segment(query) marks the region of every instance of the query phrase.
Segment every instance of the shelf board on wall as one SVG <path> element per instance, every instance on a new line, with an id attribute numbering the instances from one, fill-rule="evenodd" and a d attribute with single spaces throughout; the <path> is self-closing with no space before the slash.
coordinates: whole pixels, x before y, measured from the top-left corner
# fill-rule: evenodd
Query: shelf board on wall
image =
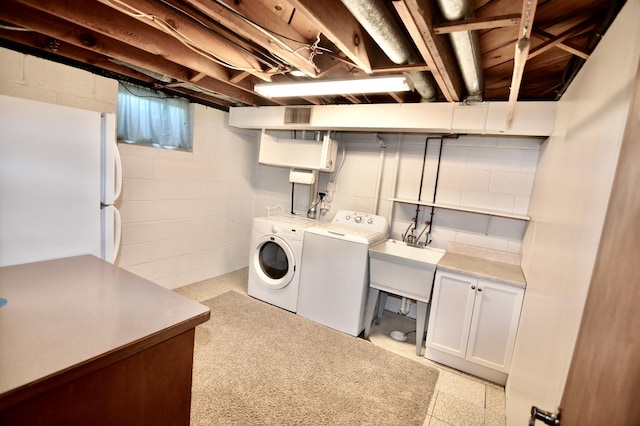
<path id="1" fill-rule="evenodd" d="M 399 198 L 390 198 L 390 201 L 407 204 L 419 205 L 444 209 L 465 212 L 481 214 L 498 217 L 528 221 L 531 219 L 530 216 L 526 215 L 491 210 L 469 207 L 457 206 L 416 200 Z"/>

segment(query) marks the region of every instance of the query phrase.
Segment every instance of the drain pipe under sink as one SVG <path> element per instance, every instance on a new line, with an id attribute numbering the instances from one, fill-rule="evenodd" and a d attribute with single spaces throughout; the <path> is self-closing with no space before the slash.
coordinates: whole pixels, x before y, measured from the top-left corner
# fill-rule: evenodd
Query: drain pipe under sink
<path id="1" fill-rule="evenodd" d="M 390 337 L 394 340 L 402 342 L 407 340 L 407 335 L 416 331 L 403 332 L 398 330 L 394 330 L 389 333 Z M 410 311 L 411 304 L 410 300 L 405 297 L 402 297 L 401 307 L 398 313 L 404 316 L 406 316 Z"/>

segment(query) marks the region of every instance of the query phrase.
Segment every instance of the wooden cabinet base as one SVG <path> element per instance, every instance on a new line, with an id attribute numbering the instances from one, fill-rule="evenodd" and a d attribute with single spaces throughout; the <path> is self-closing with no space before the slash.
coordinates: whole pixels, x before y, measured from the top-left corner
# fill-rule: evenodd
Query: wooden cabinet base
<path id="1" fill-rule="evenodd" d="M 30 397 L 4 409 L 0 414 L 0 424 L 8 426 L 25 425 L 188 425 L 190 420 L 192 369 L 195 328 L 176 336 L 97 369 L 91 366 L 101 360 L 89 360 L 84 365 L 73 368 L 56 378 L 58 384 L 65 375 L 73 378 L 69 381 L 51 388 L 46 379 L 33 385 L 28 391 Z M 89 372 L 79 376 L 79 369 Z"/>

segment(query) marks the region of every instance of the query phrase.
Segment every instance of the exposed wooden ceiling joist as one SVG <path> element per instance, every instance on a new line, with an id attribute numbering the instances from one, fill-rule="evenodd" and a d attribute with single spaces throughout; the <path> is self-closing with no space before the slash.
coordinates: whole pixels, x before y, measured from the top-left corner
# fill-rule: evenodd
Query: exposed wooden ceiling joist
<path id="1" fill-rule="evenodd" d="M 45 0 L 16 0 L 20 4 L 10 0 L 2 2 L 3 19 L 65 41 L 71 44 L 89 49 L 119 60 L 156 73 L 166 75 L 179 81 L 190 81 L 198 72 L 202 72 L 224 83 L 219 85 L 221 95 L 232 98 L 249 105 L 264 104 L 265 99 L 254 93 L 252 87 L 243 87 L 239 84 L 230 84 L 227 69 L 188 49 L 175 39 L 132 18 L 113 14 L 110 8 L 99 4 L 87 4 L 83 2 L 70 2 L 55 5 Z M 118 26 L 113 25 L 114 18 L 118 20 Z"/>
<path id="2" fill-rule="evenodd" d="M 474 18 L 460 21 L 443 23 L 434 26 L 434 33 L 439 35 L 463 31 L 473 31 L 504 27 L 509 26 L 519 25 L 520 21 L 520 14 L 511 14 L 487 18 Z"/>
<path id="3" fill-rule="evenodd" d="M 529 58 L 532 58 L 552 48 L 557 47 L 565 41 L 582 33 L 589 28 L 594 26 L 593 20 L 587 20 L 578 24 L 573 27 L 568 29 L 560 34 L 546 41 L 541 44 L 530 50 L 529 54 Z"/>
<path id="4" fill-rule="evenodd" d="M 65 58 L 76 62 L 85 64 L 91 67 L 96 67 L 113 73 L 119 75 L 150 84 L 155 83 L 157 79 L 110 60 L 103 55 L 62 41 L 58 38 L 54 38 L 34 31 L 23 31 L 0 29 L 0 34 L 3 40 L 7 40 L 42 51 L 45 55 L 54 54 L 63 54 Z M 2 14 L 3 5 L 0 4 L 0 17 Z"/>
<path id="5" fill-rule="evenodd" d="M 364 45 L 365 36 L 360 25 L 339 0 L 286 0 L 293 6 L 318 28 L 318 30 L 330 40 L 356 65 L 366 73 L 372 73 L 370 61 Z"/>
<path id="6" fill-rule="evenodd" d="M 462 78 L 449 42 L 446 36 L 438 35 L 433 31 L 433 24 L 435 20 L 434 2 L 427 0 L 401 0 L 392 3 L 413 39 L 420 53 L 429 67 L 439 87 L 447 101 L 460 101 L 462 97 Z"/>
<path id="7" fill-rule="evenodd" d="M 301 79 L 290 74 L 293 69 L 303 70 L 308 78 L 328 79 L 346 79 L 411 72 L 431 72 L 438 86 L 437 101 L 460 101 L 466 96 L 448 33 L 459 31 L 471 31 L 477 33 L 482 60 L 485 101 L 509 101 L 513 106 L 518 98 L 530 100 L 553 100 L 561 96 L 582 63 L 575 57 L 587 59 L 603 33 L 622 6 L 623 0 L 523 0 L 470 0 L 472 18 L 443 24 L 438 2 L 431 0 L 380 0 L 380 6 L 388 8 L 415 49 L 425 59 L 420 63 L 394 65 L 339 0 L 2 0 L 0 9 L 0 46 L 76 66 L 111 77 L 137 81 L 150 87 L 163 88 L 167 93 L 188 95 L 192 100 L 226 108 L 231 105 L 313 105 L 353 103 L 419 102 L 421 97 L 416 92 L 352 96 L 294 97 L 276 101 L 258 95 L 254 90 L 255 83 L 271 79 L 276 83 Z M 27 33 L 11 30 L 13 26 L 33 29 Z M 530 8 L 533 3 L 536 11 L 533 15 Z M 524 38 L 522 31 L 525 26 L 528 30 Z"/>
<path id="8" fill-rule="evenodd" d="M 280 24 L 281 20 L 276 17 L 268 22 L 269 27 L 260 25 L 252 19 L 263 19 L 271 14 L 270 10 L 257 3 L 250 8 L 231 2 L 235 7 L 224 6 L 215 1 L 195 0 L 186 0 L 187 3 L 209 16 L 234 32 L 270 51 L 275 55 L 283 59 L 309 76 L 315 77 L 317 72 L 308 48 L 303 44 L 303 38 L 300 34 L 292 33 L 293 29 L 290 28 L 286 30 L 292 37 L 280 37 L 278 31 L 283 31 Z M 271 25 L 277 25 L 278 30 L 270 30 Z"/>
<path id="9" fill-rule="evenodd" d="M 103 4 L 154 28 L 159 30 L 180 42 L 184 47 L 214 63 L 220 64 L 225 63 L 235 68 L 247 71 L 266 81 L 270 80 L 267 74 L 262 71 L 261 65 L 254 57 L 231 46 L 227 42 L 183 15 L 175 12 L 161 3 L 148 0 L 98 0 Z"/>
<path id="10" fill-rule="evenodd" d="M 530 38 L 533 26 L 537 5 L 537 0 L 523 0 L 523 5 L 520 24 L 518 34 L 518 39 L 515 46 L 514 64 L 507 109 L 507 128 L 510 129 L 512 125 L 523 75 L 530 48 Z"/>
<path id="11" fill-rule="evenodd" d="M 558 42 L 555 46 L 566 51 L 571 54 L 579 57 L 586 60 L 591 55 L 585 49 L 575 46 L 574 46 L 567 42 Z M 545 40 L 551 40 L 557 38 L 554 35 L 542 30 L 534 28 L 532 34 L 532 35 Z"/>

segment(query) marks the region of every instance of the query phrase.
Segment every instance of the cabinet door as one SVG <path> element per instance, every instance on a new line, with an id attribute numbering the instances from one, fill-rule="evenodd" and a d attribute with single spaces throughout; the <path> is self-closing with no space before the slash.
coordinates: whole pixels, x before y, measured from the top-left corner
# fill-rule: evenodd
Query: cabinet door
<path id="1" fill-rule="evenodd" d="M 427 346 L 440 351 L 463 358 L 465 357 L 473 308 L 477 279 L 468 276 L 447 272 L 437 271 L 427 334 Z"/>
<path id="2" fill-rule="evenodd" d="M 513 348 L 517 332 L 524 290 L 518 287 L 479 279 L 478 281 L 466 357 L 470 361 L 504 372 L 508 372 L 510 365 Z"/>

